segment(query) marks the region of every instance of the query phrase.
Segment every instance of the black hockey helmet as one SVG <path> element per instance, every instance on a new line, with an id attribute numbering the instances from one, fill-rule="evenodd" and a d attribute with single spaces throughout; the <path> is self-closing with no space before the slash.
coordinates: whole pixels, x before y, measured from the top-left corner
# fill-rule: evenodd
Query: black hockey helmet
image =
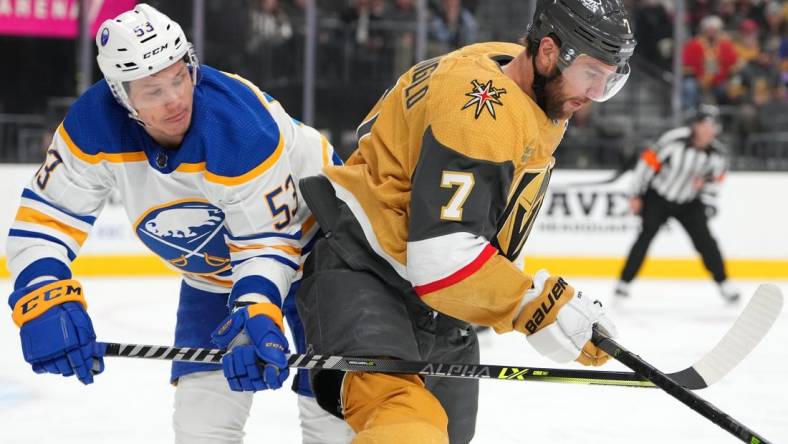
<path id="1" fill-rule="evenodd" d="M 621 0 L 538 0 L 532 22 L 528 29 L 526 38 L 534 52 L 542 38 L 552 36 L 558 39 L 561 49 L 559 60 L 559 67 L 563 72 L 580 56 L 590 57 L 604 64 L 615 68 L 616 76 L 609 78 L 602 94 L 591 98 L 596 101 L 606 101 L 622 88 L 629 74 L 628 60 L 631 56 L 637 43 L 630 26 L 628 16 Z"/>
<path id="2" fill-rule="evenodd" d="M 527 34 L 528 39 L 536 42 L 553 33 L 559 40 L 562 48 L 573 49 L 574 55 L 587 54 L 611 66 L 621 66 L 626 63 L 634 50 L 636 43 L 622 0 L 538 0 L 533 19 Z"/>

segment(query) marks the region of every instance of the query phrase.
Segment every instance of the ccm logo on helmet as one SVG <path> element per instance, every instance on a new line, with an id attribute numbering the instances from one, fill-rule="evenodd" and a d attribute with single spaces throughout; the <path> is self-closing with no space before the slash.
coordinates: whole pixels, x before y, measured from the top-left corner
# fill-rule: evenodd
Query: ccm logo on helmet
<path id="1" fill-rule="evenodd" d="M 149 58 L 154 55 L 158 54 L 167 48 L 169 43 L 166 43 L 160 47 L 148 52 L 143 55 L 143 59 L 145 59 Z"/>
<path id="2" fill-rule="evenodd" d="M 568 285 L 560 276 L 549 293 L 547 301 L 541 303 L 525 326 L 529 333 L 533 334 L 538 330 L 548 313 L 550 313 L 555 306 L 557 301 L 561 298 Z"/>

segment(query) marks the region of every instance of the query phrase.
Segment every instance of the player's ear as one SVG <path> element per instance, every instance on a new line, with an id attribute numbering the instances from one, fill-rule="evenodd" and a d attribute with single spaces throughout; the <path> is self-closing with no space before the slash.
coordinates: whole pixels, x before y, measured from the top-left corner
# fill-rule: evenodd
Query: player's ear
<path id="1" fill-rule="evenodd" d="M 547 36 L 541 39 L 536 57 L 536 65 L 542 75 L 548 75 L 553 72 L 557 64 L 557 61 L 560 54 L 560 48 L 556 41 L 551 36 Z"/>

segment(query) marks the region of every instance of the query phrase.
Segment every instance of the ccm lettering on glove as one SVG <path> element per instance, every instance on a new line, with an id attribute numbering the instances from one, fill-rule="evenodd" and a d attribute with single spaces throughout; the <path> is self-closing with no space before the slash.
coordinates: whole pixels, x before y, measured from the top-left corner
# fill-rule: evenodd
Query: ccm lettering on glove
<path id="1" fill-rule="evenodd" d="M 9 298 L 9 304 L 13 310 L 12 319 L 20 329 L 20 336 L 24 359 L 31 364 L 35 373 L 51 373 L 66 376 L 76 375 L 83 384 L 93 383 L 93 376 L 102 372 L 104 368 L 103 351 L 97 346 L 95 333 L 89 316 L 86 311 L 87 305 L 84 298 L 81 285 L 75 280 L 68 280 L 47 281 L 21 288 L 13 292 Z"/>
<path id="2" fill-rule="evenodd" d="M 256 391 L 280 388 L 289 375 L 287 357 L 289 353 L 288 342 L 284 334 L 283 316 L 280 309 L 274 304 L 267 302 L 261 302 L 236 309 L 212 334 L 212 343 L 229 350 L 222 358 L 223 371 L 232 391 Z"/>
<path id="3" fill-rule="evenodd" d="M 575 360 L 581 364 L 598 366 L 604 364 L 611 357 L 591 342 L 593 325 L 598 324 L 611 338 L 616 335 L 615 326 L 606 316 L 600 302 L 585 296 L 580 292 L 576 292 L 563 278 L 552 276 L 545 270 L 541 270 L 534 276 L 532 288 L 526 292 L 522 300 L 519 312 L 514 321 L 514 328 L 526 335 L 528 341 L 537 351 L 557 362 L 568 362 Z"/>

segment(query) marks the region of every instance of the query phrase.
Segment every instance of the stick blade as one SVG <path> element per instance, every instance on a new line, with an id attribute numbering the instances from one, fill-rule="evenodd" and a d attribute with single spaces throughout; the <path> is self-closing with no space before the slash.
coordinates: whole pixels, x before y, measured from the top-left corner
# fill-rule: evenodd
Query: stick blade
<path id="1" fill-rule="evenodd" d="M 754 293 L 751 299 L 734 324 L 716 346 L 691 367 L 679 372 L 669 375 L 674 381 L 680 380 L 692 389 L 704 388 L 715 383 L 721 379 L 740 363 L 758 344 L 768 332 L 778 317 L 783 305 L 783 296 L 781 290 L 775 284 L 761 284 Z"/>

